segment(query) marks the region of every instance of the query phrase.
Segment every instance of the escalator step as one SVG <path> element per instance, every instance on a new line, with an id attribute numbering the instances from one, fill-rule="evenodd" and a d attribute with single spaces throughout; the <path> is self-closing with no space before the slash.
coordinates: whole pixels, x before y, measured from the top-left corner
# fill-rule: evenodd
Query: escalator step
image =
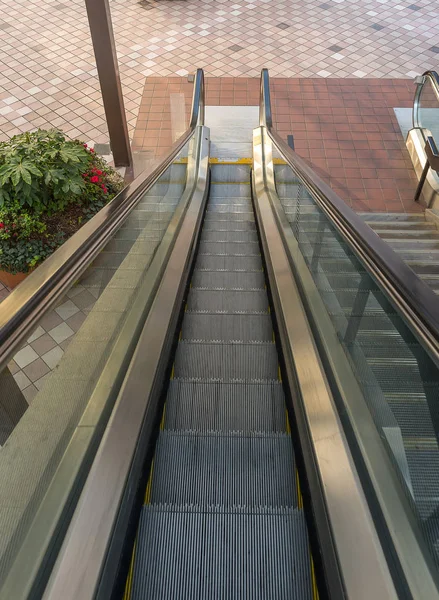
<path id="1" fill-rule="evenodd" d="M 257 432 L 286 432 L 285 401 L 281 382 L 259 383 L 226 383 L 216 382 L 184 381 L 175 379 L 170 382 L 167 396 L 164 427 L 169 430 L 228 431 Z"/>
<path id="2" fill-rule="evenodd" d="M 235 203 L 230 202 L 226 203 L 221 202 L 222 199 L 217 199 L 217 202 L 211 204 L 209 203 L 206 210 L 206 214 L 216 214 L 223 213 L 228 214 L 234 215 L 232 214 L 242 213 L 253 214 L 252 206 L 249 202 L 245 203 Z"/>
<path id="3" fill-rule="evenodd" d="M 209 289 L 250 290 L 261 289 L 265 289 L 265 282 L 264 275 L 260 267 L 258 271 L 251 271 L 229 272 L 222 270 L 195 270 L 192 279 L 192 288 Z"/>
<path id="4" fill-rule="evenodd" d="M 212 220 L 209 222 L 204 221 L 203 226 L 203 233 L 211 231 L 252 231 L 256 232 L 256 225 L 254 221 L 238 221 L 216 220 Z"/>
<path id="5" fill-rule="evenodd" d="M 211 184 L 209 195 L 209 204 L 212 199 L 217 198 L 222 198 L 222 197 L 230 199 L 235 198 L 238 202 L 245 198 L 251 198 L 251 186 L 247 183 L 228 183 L 220 184 L 217 182 Z"/>
<path id="6" fill-rule="evenodd" d="M 201 238 L 201 242 L 239 242 L 243 243 L 250 242 L 258 242 L 258 237 L 256 231 L 203 231 Z"/>
<path id="7" fill-rule="evenodd" d="M 275 344 L 263 342 L 255 344 L 243 343 L 238 344 L 224 343 L 204 343 L 180 341 L 177 348 L 174 366 L 174 374 L 175 378 L 200 379 L 270 381 L 278 379 L 278 358 Z"/>
<path id="8" fill-rule="evenodd" d="M 198 254 L 196 262 L 195 269 L 219 270 L 232 271 L 262 271 L 262 265 L 260 256 L 227 256 L 203 254 Z"/>
<path id="9" fill-rule="evenodd" d="M 237 341 L 263 341 L 268 342 L 272 341 L 273 332 L 271 319 L 270 315 L 236 314 L 204 314 L 187 312 L 183 321 L 181 339 L 186 340 L 217 341 L 221 340 L 226 342 Z"/>
<path id="10" fill-rule="evenodd" d="M 149 506 L 144 507 L 142 511 L 137 549 L 132 600 L 159 600 L 171 598 L 182 600 L 204 600 L 211 598 L 226 600 L 248 599 L 255 600 L 311 600 L 313 596 L 311 577 L 309 548 L 306 526 L 303 514 L 295 510 L 258 510 L 248 514 L 238 509 L 216 509 L 199 512 L 193 507 Z"/>
<path id="11" fill-rule="evenodd" d="M 259 244 L 257 240 L 252 242 L 239 242 L 241 241 L 230 242 L 202 240 L 200 243 L 199 252 L 202 254 L 225 255 L 238 255 L 261 256 Z"/>
<path id="12" fill-rule="evenodd" d="M 268 314 L 268 298 L 265 290 L 235 291 L 218 291 L 202 290 L 191 288 L 187 302 L 187 310 L 191 311 L 208 312 L 213 313 L 217 312 L 240 313 L 253 313 Z"/>
<path id="13" fill-rule="evenodd" d="M 164 430 L 159 436 L 156 447 L 151 492 L 151 503 L 212 506 L 219 505 L 249 507 L 296 507 L 297 499 L 294 459 L 291 440 L 291 436 L 285 433 L 225 434 L 221 432 L 206 433 L 181 431 L 175 432 Z"/>

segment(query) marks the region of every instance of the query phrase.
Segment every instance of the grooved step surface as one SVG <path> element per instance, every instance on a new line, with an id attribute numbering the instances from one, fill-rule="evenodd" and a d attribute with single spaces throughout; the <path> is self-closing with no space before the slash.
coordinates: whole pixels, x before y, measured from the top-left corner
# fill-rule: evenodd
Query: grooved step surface
<path id="1" fill-rule="evenodd" d="M 192 313 L 188 312 L 185 316 L 182 326 L 182 340 L 220 341 L 219 340 L 226 342 L 237 341 L 258 341 L 271 342 L 273 339 L 273 331 L 270 315 L 250 314 L 202 314 Z"/>
<path id="2" fill-rule="evenodd" d="M 156 446 L 152 483 L 151 504 L 199 505 L 208 506 L 213 505 L 259 507 L 257 506 L 293 507 L 298 503 L 295 482 L 295 469 L 290 435 L 284 434 L 256 434 L 250 435 L 217 433 L 203 434 L 196 432 L 176 432 L 162 431 Z"/>
<path id="3" fill-rule="evenodd" d="M 263 381 L 264 380 L 276 380 L 278 376 L 278 360 L 276 348 L 274 343 L 262 343 L 256 344 L 244 343 L 240 344 L 222 343 L 202 343 L 182 341 L 178 344 L 174 366 L 175 377 L 192 378 L 227 379 Z"/>
<path id="4" fill-rule="evenodd" d="M 213 313 L 217 312 L 240 313 L 268 313 L 268 299 L 265 290 L 235 291 L 220 291 L 200 290 L 196 288 L 192 288 L 189 294 L 187 304 L 187 311 L 209 312 Z"/>
<path id="5" fill-rule="evenodd" d="M 265 289 L 265 282 L 264 275 L 261 269 L 254 271 L 247 271 L 204 270 L 198 269 L 193 273 L 192 284 L 193 288 L 220 290 L 246 290 Z"/>
<path id="6" fill-rule="evenodd" d="M 133 585 L 132 600 L 160 600 L 174 598 L 182 600 L 230 599 L 273 600 L 312 600 L 309 548 L 303 512 L 291 509 L 279 510 L 266 509 L 249 512 L 244 510 L 219 508 L 207 510 L 200 507 L 145 506 L 142 511 L 137 547 L 137 557 Z"/>
<path id="7" fill-rule="evenodd" d="M 211 431 L 216 429 L 222 431 L 258 432 L 286 432 L 286 422 L 285 401 L 281 382 L 259 383 L 232 383 L 193 381 L 187 381 L 175 379 L 170 382 L 166 404 L 165 419 L 165 428 L 169 430 L 188 430 Z"/>

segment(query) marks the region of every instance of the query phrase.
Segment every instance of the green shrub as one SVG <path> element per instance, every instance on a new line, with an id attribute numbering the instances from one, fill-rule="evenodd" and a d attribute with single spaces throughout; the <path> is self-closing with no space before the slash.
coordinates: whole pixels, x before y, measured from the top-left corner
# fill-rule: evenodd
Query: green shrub
<path id="1" fill-rule="evenodd" d="M 32 133 L 24 133 L 13 137 L 7 142 L 0 143 L 0 206 L 18 202 L 21 206 L 39 210 L 54 211 L 62 209 L 70 202 L 81 196 L 86 189 L 82 175 L 90 166 L 93 160 L 92 153 L 81 143 L 74 141 L 68 141 L 60 131 L 54 130 L 39 130 Z"/>
<path id="2" fill-rule="evenodd" d="M 122 177 L 82 142 L 66 140 L 62 132 L 39 130 L 33 133 L 25 133 L 14 137 L 7 142 L 0 143 L 0 269 L 13 273 L 27 272 L 39 264 L 117 194 L 124 186 Z"/>

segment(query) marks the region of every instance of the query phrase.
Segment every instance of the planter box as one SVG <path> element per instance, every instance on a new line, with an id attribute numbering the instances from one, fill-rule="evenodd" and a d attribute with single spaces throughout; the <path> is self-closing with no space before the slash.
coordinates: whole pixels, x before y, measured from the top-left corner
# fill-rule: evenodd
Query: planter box
<path id="1" fill-rule="evenodd" d="M 22 273 L 12 274 L 8 272 L 0 270 L 0 282 L 2 283 L 11 289 L 15 288 L 18 284 L 22 282 L 30 273 Z"/>

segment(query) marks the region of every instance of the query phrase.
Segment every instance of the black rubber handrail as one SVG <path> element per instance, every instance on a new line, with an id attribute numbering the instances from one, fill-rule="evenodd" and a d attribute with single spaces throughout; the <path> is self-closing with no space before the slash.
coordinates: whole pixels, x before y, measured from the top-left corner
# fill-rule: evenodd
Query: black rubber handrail
<path id="1" fill-rule="evenodd" d="M 193 134 L 197 125 L 204 125 L 204 114 L 205 98 L 203 69 L 198 69 L 195 76 L 190 123 L 188 129 L 174 144 L 165 159 L 159 161 L 146 173 L 142 174 L 126 187 L 110 202 L 48 258 L 0 304 L 0 371 L 36 326 L 39 320 L 78 278 L 118 229 L 141 198 L 154 184 L 169 166 Z"/>
<path id="2" fill-rule="evenodd" d="M 435 362 L 439 365 L 439 300 L 436 295 L 413 271 L 386 242 L 381 239 L 315 172 L 299 155 L 295 153 L 273 128 L 268 69 L 263 69 L 261 75 L 260 110 L 260 126 L 265 127 L 270 138 L 301 181 L 316 201 L 346 238 L 350 245 L 373 265 L 375 275 L 378 274 L 385 288 L 397 302 L 403 313 L 409 320 L 416 334 L 421 337 Z"/>
<path id="3" fill-rule="evenodd" d="M 439 76 L 437 72 L 432 70 L 427 70 L 429 71 L 424 72 L 419 81 L 416 88 L 413 105 L 413 116 L 412 114 L 413 126 L 415 128 L 423 128 L 422 122 L 419 117 L 419 113 L 420 103 L 422 92 L 427 79 L 429 80 L 436 93 L 439 102 Z"/>

